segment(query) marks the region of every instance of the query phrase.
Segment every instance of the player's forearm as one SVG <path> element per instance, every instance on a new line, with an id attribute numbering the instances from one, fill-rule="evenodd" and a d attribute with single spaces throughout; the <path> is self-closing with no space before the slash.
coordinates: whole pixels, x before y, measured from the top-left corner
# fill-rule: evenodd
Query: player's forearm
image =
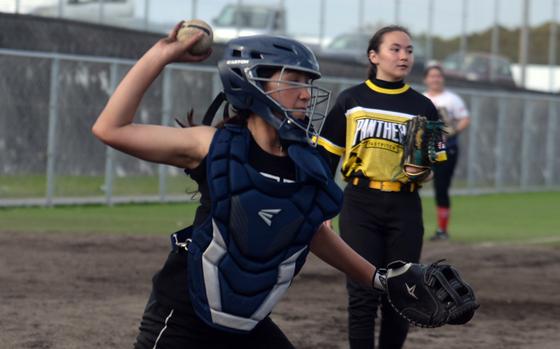
<path id="1" fill-rule="evenodd" d="M 457 124 L 456 129 L 456 133 L 459 133 L 463 131 L 469 126 L 470 122 L 470 118 L 468 117 L 464 118 L 462 118 Z"/>
<path id="2" fill-rule="evenodd" d="M 310 246 L 311 251 L 321 259 L 335 268 L 343 272 L 351 279 L 365 286 L 370 286 L 375 271 L 375 267 L 356 252 L 348 245 L 333 231 L 323 224 L 315 234 Z"/>

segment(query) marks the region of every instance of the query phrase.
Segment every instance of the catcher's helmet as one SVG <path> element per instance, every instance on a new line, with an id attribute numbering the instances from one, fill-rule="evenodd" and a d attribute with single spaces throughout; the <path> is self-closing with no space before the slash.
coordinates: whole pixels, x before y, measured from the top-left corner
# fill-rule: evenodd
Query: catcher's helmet
<path id="1" fill-rule="evenodd" d="M 225 48 L 224 58 L 218 63 L 219 72 L 227 101 L 238 111 L 250 111 L 260 116 L 277 130 L 282 143 L 299 142 L 315 144 L 324 121 L 330 97 L 330 91 L 312 85 L 313 80 L 320 79 L 319 65 L 312 51 L 304 45 L 295 40 L 276 36 L 259 35 L 255 36 L 241 37 L 230 41 Z M 283 73 L 287 70 L 301 72 L 305 74 L 310 78 L 309 83 L 300 83 L 283 81 L 283 85 L 289 85 L 288 89 L 293 88 L 308 88 L 311 95 L 310 102 L 304 110 L 286 109 L 269 95 L 280 90 L 264 91 L 264 83 L 270 80 L 271 71 Z M 306 117 L 302 120 L 293 116 L 294 112 L 304 113 Z M 317 111 L 317 106 L 324 103 L 322 109 Z"/>

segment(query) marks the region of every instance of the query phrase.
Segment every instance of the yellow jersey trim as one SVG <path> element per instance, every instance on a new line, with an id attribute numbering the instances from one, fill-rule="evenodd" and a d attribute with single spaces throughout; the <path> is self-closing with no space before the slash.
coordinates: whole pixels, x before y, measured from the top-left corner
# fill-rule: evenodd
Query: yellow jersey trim
<path id="1" fill-rule="evenodd" d="M 345 153 L 345 148 L 343 147 L 338 146 L 333 143 L 322 137 L 318 137 L 317 143 L 329 152 L 336 155 L 341 156 Z M 315 141 L 316 138 L 314 136 L 313 140 Z"/>
<path id="2" fill-rule="evenodd" d="M 411 87 L 407 84 L 406 84 L 402 87 L 398 89 L 389 89 L 380 87 L 376 85 L 370 80 L 369 79 L 364 83 L 371 89 L 376 92 L 386 94 L 400 94 L 405 92 Z"/>
<path id="3" fill-rule="evenodd" d="M 353 108 L 346 111 L 345 115 L 347 118 L 358 114 L 358 113 L 375 115 L 375 117 L 384 121 L 394 121 L 395 117 L 400 118 L 404 118 L 408 120 L 417 116 L 415 115 L 398 112 L 394 112 L 389 110 L 379 109 L 366 108 L 357 106 Z"/>

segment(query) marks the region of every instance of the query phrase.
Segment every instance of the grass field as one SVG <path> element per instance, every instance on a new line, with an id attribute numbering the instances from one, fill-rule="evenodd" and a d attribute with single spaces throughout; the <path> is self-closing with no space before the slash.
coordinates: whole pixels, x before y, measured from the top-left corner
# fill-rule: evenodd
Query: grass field
<path id="1" fill-rule="evenodd" d="M 461 196 L 453 197 L 453 207 L 450 231 L 454 241 L 465 242 L 511 242 L 560 243 L 560 219 L 556 216 L 560 200 L 560 192 L 544 193 L 501 194 L 474 196 Z M 147 204 L 145 205 L 120 205 L 112 207 L 100 206 L 65 206 L 50 208 L 35 207 L 31 208 L 0 208 L 0 230 L 34 232 L 100 233 L 115 234 L 161 234 L 166 235 L 187 225 L 193 220 L 196 204 Z M 435 213 L 433 198 L 423 198 L 426 238 L 435 230 Z"/>
<path id="2" fill-rule="evenodd" d="M 30 198 L 45 197 L 46 189 L 46 177 L 43 175 L 25 175 L 21 176 L 0 176 L 0 198 Z M 105 185 L 103 176 L 64 176 L 58 175 L 55 181 L 55 196 L 64 197 L 105 196 Z M 159 179 L 157 175 L 151 176 L 128 176 L 122 177 L 115 177 L 113 184 L 113 195 L 157 195 L 159 192 Z M 196 185 L 191 178 L 184 175 L 166 176 L 167 194 L 179 194 L 196 190 Z"/>
<path id="3" fill-rule="evenodd" d="M 510 242 L 531 242 L 546 241 L 560 243 L 560 220 L 557 215 L 558 208 L 560 203 L 560 192 L 542 193 L 497 194 L 474 196 L 458 196 L 452 198 L 452 206 L 450 232 L 455 240 L 467 242 L 499 241 Z M 425 225 L 427 235 L 431 235 L 436 226 L 435 217 L 435 206 L 433 198 L 423 198 Z"/>
<path id="4" fill-rule="evenodd" d="M 19 175 L 8 175 L 0 176 L 0 199 L 44 198 L 46 194 L 47 179 L 45 175 L 23 174 Z M 94 196 L 105 196 L 105 176 L 94 176 L 78 175 L 74 176 L 57 174 L 55 178 L 54 189 L 54 197 L 65 197 L 63 198 Z M 138 175 L 114 176 L 112 188 L 114 196 L 155 195 L 159 194 L 159 181 L 158 175 Z M 197 187 L 196 183 L 189 177 L 182 174 L 166 176 L 166 194 L 180 194 L 195 191 Z M 458 179 L 453 182 L 453 189 L 467 189 L 467 181 Z M 424 193 L 433 191 L 432 182 L 424 184 Z M 478 186 L 477 189 L 492 189 L 491 185 L 485 188 Z M 338 182 L 343 186 L 343 182 L 339 177 Z"/>

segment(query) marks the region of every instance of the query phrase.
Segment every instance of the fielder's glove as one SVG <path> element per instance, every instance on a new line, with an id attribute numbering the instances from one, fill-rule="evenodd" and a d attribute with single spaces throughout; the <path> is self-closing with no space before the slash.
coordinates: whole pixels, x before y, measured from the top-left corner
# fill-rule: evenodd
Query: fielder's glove
<path id="1" fill-rule="evenodd" d="M 427 265 L 399 261 L 389 264 L 388 269 L 377 269 L 372 281 L 374 289 L 385 292 L 391 305 L 401 316 L 414 325 L 422 327 L 437 327 L 447 324 L 459 325 L 467 323 L 473 316 L 475 311 L 478 307 L 473 290 L 467 283 L 463 281 L 456 269 L 451 266 L 440 261 Z"/>
<path id="2" fill-rule="evenodd" d="M 447 157 L 443 140 L 443 130 L 444 124 L 441 120 L 435 121 L 428 120 L 423 116 L 418 116 L 411 119 L 407 122 L 407 127 L 406 134 L 403 141 L 403 155 L 401 163 L 404 172 L 411 181 L 416 182 L 421 182 L 429 176 L 432 164 L 439 162 L 445 161 Z"/>

